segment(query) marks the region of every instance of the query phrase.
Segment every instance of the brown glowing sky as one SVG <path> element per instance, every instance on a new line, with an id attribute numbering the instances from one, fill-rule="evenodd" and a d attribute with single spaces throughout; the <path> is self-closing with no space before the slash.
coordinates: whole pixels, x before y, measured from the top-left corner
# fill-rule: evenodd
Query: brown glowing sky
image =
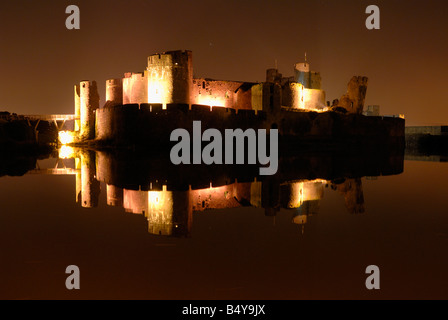
<path id="1" fill-rule="evenodd" d="M 253 81 L 265 81 L 265 69 L 273 67 L 276 58 L 280 72 L 292 76 L 294 63 L 301 61 L 306 50 L 313 70 L 321 72 L 328 100 L 338 98 L 345 92 L 347 83 L 352 75 L 364 75 L 370 77 L 366 104 L 380 104 L 382 114 L 406 114 L 407 125 L 448 124 L 448 103 L 445 94 L 448 81 L 448 44 L 446 38 L 448 27 L 448 2 L 440 0 L 335 1 L 325 0 L 294 1 L 212 0 L 179 1 L 129 0 L 105 1 L 30 1 L 18 0 L 4 2 L 0 8 L 0 63 L 2 74 L 0 81 L 0 109 L 23 114 L 42 114 L 73 113 L 73 84 L 86 79 L 97 80 L 103 104 L 105 80 L 122 76 L 124 72 L 145 70 L 147 56 L 157 52 L 181 49 L 193 50 L 194 75 L 219 79 Z M 381 30 L 368 31 L 365 27 L 365 8 L 370 4 L 377 4 L 381 10 Z M 81 30 L 67 30 L 65 26 L 65 8 L 72 3 L 78 5 L 81 12 Z"/>

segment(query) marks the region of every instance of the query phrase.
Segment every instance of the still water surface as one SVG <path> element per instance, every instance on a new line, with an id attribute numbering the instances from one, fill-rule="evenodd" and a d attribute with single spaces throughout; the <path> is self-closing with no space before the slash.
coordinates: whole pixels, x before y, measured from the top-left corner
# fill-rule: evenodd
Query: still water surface
<path id="1" fill-rule="evenodd" d="M 251 177 L 249 169 L 243 173 L 228 173 L 219 168 L 215 171 L 187 168 L 178 171 L 160 166 L 144 172 L 143 166 L 152 167 L 150 159 L 124 165 L 128 161 L 92 152 L 75 151 L 70 154 L 38 161 L 36 168 L 21 176 L 4 176 L 0 178 L 0 299 L 299 299 L 448 299 L 448 198 L 447 193 L 448 163 L 397 159 L 356 168 L 357 160 L 332 160 L 317 158 L 291 162 L 279 178 Z M 65 267 L 76 264 L 80 269 L 81 290 L 66 290 Z M 365 269 L 368 265 L 377 265 L 380 269 L 380 290 L 367 290 Z M 294 166 L 303 166 L 295 171 Z"/>

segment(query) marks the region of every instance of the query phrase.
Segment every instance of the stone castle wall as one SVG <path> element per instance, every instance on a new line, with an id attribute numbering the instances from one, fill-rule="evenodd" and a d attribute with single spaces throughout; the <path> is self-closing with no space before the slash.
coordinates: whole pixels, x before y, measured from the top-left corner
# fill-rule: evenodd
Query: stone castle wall
<path id="1" fill-rule="evenodd" d="M 127 105 L 98 109 L 96 113 L 96 140 L 105 141 L 115 144 L 149 145 L 156 145 L 160 148 L 171 148 L 170 133 L 177 128 L 184 128 L 192 135 L 192 121 L 201 121 L 202 131 L 211 128 L 216 128 L 222 132 L 226 129 L 239 128 L 245 130 L 251 128 L 256 129 L 266 129 L 277 128 L 280 136 L 297 141 L 322 141 L 373 142 L 381 144 L 389 142 L 404 143 L 404 119 L 383 117 L 368 117 L 356 114 L 343 114 L 335 112 L 327 112 L 321 113 L 304 111 L 300 112 L 283 109 L 276 109 L 272 112 L 249 110 L 237 110 L 230 108 L 213 107 L 201 105 L 193 105 L 190 110 L 188 104 L 169 104 L 165 110 L 162 104 L 131 104 Z"/>
<path id="2" fill-rule="evenodd" d="M 251 96 L 251 88 L 255 83 L 247 83 L 239 81 L 231 81 L 215 80 L 202 78 L 193 79 L 193 83 L 191 95 L 191 104 L 207 105 L 221 107 L 240 109 L 252 109 Z"/>
<path id="3" fill-rule="evenodd" d="M 148 57 L 148 65 L 145 74 L 148 78 L 148 99 L 144 102 L 153 103 L 161 103 L 164 105 L 172 103 L 185 103 L 190 104 L 190 96 L 193 78 L 192 55 L 192 51 L 174 51 L 161 54 L 155 54 Z"/>

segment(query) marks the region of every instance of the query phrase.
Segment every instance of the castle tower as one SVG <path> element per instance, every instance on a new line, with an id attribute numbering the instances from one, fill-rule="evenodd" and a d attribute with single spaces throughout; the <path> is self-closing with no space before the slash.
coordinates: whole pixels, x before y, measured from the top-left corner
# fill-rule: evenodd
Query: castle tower
<path id="1" fill-rule="evenodd" d="M 294 76 L 294 80 L 299 83 L 300 83 L 306 88 L 310 88 L 310 66 L 306 58 L 306 52 L 305 54 L 305 62 L 295 64 Z"/>
<path id="2" fill-rule="evenodd" d="M 167 104 L 173 103 L 186 104 L 191 104 L 190 95 L 192 87 L 193 74 L 192 67 L 192 51 L 175 51 L 152 55 L 148 57 L 148 66 L 145 75 L 148 79 L 148 103 L 161 103 L 165 108 Z"/>
<path id="3" fill-rule="evenodd" d="M 122 79 L 110 79 L 106 81 L 106 102 L 104 106 L 105 107 L 111 107 L 124 104 L 123 103 L 123 83 Z"/>
<path id="4" fill-rule="evenodd" d="M 294 81 L 295 81 L 302 84 L 305 88 L 310 89 L 321 89 L 321 78 L 320 73 L 316 72 L 310 71 L 310 65 L 307 61 L 306 54 L 305 52 L 305 62 L 295 64 L 294 77 Z"/>
<path id="5" fill-rule="evenodd" d="M 95 110 L 99 108 L 99 96 L 96 81 L 81 81 L 80 84 L 80 131 L 79 136 L 81 140 L 91 139 L 95 138 Z"/>
<path id="6" fill-rule="evenodd" d="M 75 115 L 78 119 L 74 121 L 74 130 L 75 132 L 79 132 L 80 130 L 80 112 L 80 87 L 79 85 L 75 85 L 74 88 L 74 93 L 75 111 Z"/>

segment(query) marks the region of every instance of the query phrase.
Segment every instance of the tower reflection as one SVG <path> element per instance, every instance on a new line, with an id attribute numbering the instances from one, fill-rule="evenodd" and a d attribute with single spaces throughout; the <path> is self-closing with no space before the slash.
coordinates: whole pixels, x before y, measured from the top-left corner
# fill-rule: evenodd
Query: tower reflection
<path id="1" fill-rule="evenodd" d="M 353 167 L 350 161 L 331 163 L 329 159 L 313 158 L 286 159 L 280 162 L 279 173 L 274 176 L 257 176 L 257 167 L 241 166 L 226 167 L 227 171 L 223 172 L 221 167 L 203 166 L 182 167 L 169 164 L 161 159 L 156 159 L 143 155 L 127 155 L 65 147 L 59 151 L 59 159 L 74 159 L 76 176 L 76 200 L 82 207 L 89 208 L 99 206 L 100 182 L 106 185 L 107 205 L 121 207 L 127 212 L 144 216 L 147 220 L 149 234 L 165 236 L 189 236 L 192 226 L 193 212 L 215 209 L 234 208 L 246 206 L 264 208 L 266 216 L 275 216 L 282 209 L 291 212 L 292 222 L 303 227 L 308 221 L 308 217 L 318 213 L 325 193 L 335 191 L 343 195 L 347 211 L 352 214 L 360 214 L 365 212 L 362 176 L 376 176 L 386 174 L 400 174 L 403 170 L 403 156 L 395 156 L 361 167 Z M 331 173 L 328 173 L 328 166 L 332 166 Z"/>

